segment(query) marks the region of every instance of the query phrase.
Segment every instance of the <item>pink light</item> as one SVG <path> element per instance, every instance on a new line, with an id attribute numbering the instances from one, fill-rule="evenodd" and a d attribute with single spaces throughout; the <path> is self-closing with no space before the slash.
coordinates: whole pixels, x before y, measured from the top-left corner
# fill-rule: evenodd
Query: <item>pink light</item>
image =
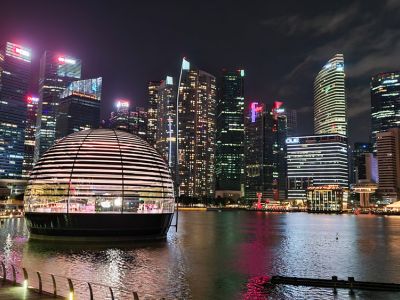
<path id="1" fill-rule="evenodd" d="M 37 104 L 39 100 L 39 98 L 34 96 L 27 96 L 27 98 L 26 98 L 28 103 L 30 103 Z"/>

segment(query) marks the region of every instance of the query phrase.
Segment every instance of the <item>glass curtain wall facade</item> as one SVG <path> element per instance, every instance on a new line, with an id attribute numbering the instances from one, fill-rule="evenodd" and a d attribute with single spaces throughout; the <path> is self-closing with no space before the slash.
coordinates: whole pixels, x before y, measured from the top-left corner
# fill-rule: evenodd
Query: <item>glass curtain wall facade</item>
<path id="1" fill-rule="evenodd" d="M 318 74 L 314 82 L 314 134 L 340 134 L 347 136 L 346 98 L 345 93 L 345 84 L 344 59 L 342 54 L 337 54 L 329 60 Z"/>
<path id="2" fill-rule="evenodd" d="M 216 100 L 216 78 L 212 75 L 202 70 L 191 68 L 188 61 L 183 60 L 182 72 L 179 89 L 179 99 L 178 106 L 179 114 L 178 118 L 179 154 L 179 171 L 180 193 L 182 195 L 194 197 L 200 197 L 204 196 L 213 197 L 215 190 L 215 131 L 216 127 L 215 122 Z"/>
<path id="3" fill-rule="evenodd" d="M 33 169 L 25 195 L 25 212 L 64 213 L 172 213 L 174 209 L 174 189 L 172 180 L 167 166 L 157 151 L 141 138 L 122 131 L 116 131 L 108 129 L 99 129 L 95 130 L 85 130 L 70 135 L 58 141 L 42 156 Z"/>
<path id="4" fill-rule="evenodd" d="M 147 121 L 147 140 L 151 145 L 155 146 L 156 140 L 157 129 L 158 119 L 158 106 L 160 101 L 159 96 L 159 88 L 163 81 L 150 81 L 148 85 L 148 105 L 149 105 L 147 113 L 148 120 Z"/>
<path id="5" fill-rule="evenodd" d="M 348 166 L 347 139 L 344 135 L 317 135 L 311 136 L 289 137 L 286 139 L 287 149 L 287 167 L 288 189 L 288 199 L 293 200 L 306 200 L 306 189 L 311 186 L 337 185 L 344 188 L 348 188 Z"/>
<path id="6" fill-rule="evenodd" d="M 26 97 L 31 73 L 31 49 L 12 43 L 8 42 L 0 48 L 0 179 L 17 179 L 21 178 L 22 174 L 23 163 L 25 146 L 24 146 L 27 109 Z"/>
<path id="7" fill-rule="evenodd" d="M 263 200 L 265 198 L 272 200 L 282 200 L 286 199 L 286 149 L 287 121 L 284 109 L 281 102 L 276 102 L 271 106 L 266 106 L 257 102 L 252 102 L 245 118 L 245 197 L 247 201 L 253 202 L 257 200 L 257 194 L 261 192 Z"/>
<path id="8" fill-rule="evenodd" d="M 61 95 L 56 124 L 56 139 L 61 138 L 78 131 L 89 129 L 95 129 L 99 127 L 100 119 L 100 104 L 101 100 L 102 78 L 99 78 L 83 80 L 72 82 L 64 91 Z"/>
<path id="9" fill-rule="evenodd" d="M 62 93 L 70 83 L 81 78 L 81 60 L 79 59 L 49 51 L 45 51 L 40 60 L 39 83 L 39 103 L 37 123 L 36 141 L 35 150 L 35 161 L 55 142 L 56 136 L 56 119 L 58 115 L 58 109 L 60 102 L 60 98 Z"/>
<path id="10" fill-rule="evenodd" d="M 376 137 L 377 133 L 392 128 L 400 127 L 400 72 L 389 72 L 387 73 L 381 73 L 372 77 L 371 82 L 371 139 L 373 146 L 374 152 L 376 152 Z"/>
<path id="11" fill-rule="evenodd" d="M 27 104 L 27 114 L 25 131 L 24 154 L 23 166 L 22 175 L 25 179 L 28 177 L 33 167 L 34 152 L 35 144 L 36 127 L 37 113 L 39 98 L 32 96 L 27 96 L 26 100 Z"/>
<path id="12" fill-rule="evenodd" d="M 220 80 L 216 112 L 216 125 L 217 129 L 216 138 L 216 189 L 220 190 L 241 191 L 241 195 L 244 188 L 244 96 L 244 70 L 230 71 L 224 70 L 223 74 Z"/>
<path id="13" fill-rule="evenodd" d="M 173 175 L 174 180 L 175 179 L 176 161 L 176 91 L 176 86 L 174 83 L 173 77 L 167 75 L 166 80 L 162 81 L 157 90 L 158 99 L 157 115 L 158 115 L 156 135 L 156 148 L 167 162 Z"/>

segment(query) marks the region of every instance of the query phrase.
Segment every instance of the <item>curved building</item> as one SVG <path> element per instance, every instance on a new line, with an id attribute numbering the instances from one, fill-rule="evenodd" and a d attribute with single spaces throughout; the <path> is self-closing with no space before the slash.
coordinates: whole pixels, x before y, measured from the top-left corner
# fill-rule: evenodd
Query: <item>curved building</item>
<path id="1" fill-rule="evenodd" d="M 318 74 L 314 82 L 314 134 L 341 134 L 347 136 L 346 100 L 345 95 L 345 84 L 344 59 L 342 54 L 335 54 L 324 66 Z"/>
<path id="2" fill-rule="evenodd" d="M 71 134 L 59 140 L 38 161 L 31 174 L 25 194 L 25 215 L 32 238 L 48 236 L 114 237 L 118 239 L 132 239 L 164 238 L 171 223 L 174 210 L 174 197 L 173 182 L 167 165 L 155 149 L 139 137 L 125 132 L 108 129 L 90 129 Z"/>

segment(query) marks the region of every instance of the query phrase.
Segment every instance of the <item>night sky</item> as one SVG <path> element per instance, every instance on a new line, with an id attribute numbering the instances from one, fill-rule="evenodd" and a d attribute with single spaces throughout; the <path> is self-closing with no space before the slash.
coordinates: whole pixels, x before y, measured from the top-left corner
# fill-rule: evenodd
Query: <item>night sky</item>
<path id="1" fill-rule="evenodd" d="M 244 68 L 246 72 L 246 101 L 259 100 L 267 103 L 276 100 L 285 101 L 286 105 L 299 111 L 299 134 L 313 134 L 313 80 L 319 70 L 332 55 L 343 52 L 345 59 L 346 85 L 350 124 L 350 137 L 352 141 L 367 141 L 369 133 L 369 78 L 378 72 L 400 70 L 400 0 L 350 1 L 216 1 L 62 1 L 32 1 L 2 0 L 0 4 L 0 44 L 9 41 L 33 48 L 34 70 L 38 72 L 38 59 L 45 49 L 58 51 L 83 59 L 83 78 L 103 76 L 103 93 L 102 118 L 108 116 L 115 98 L 122 97 L 130 99 L 133 106 L 146 106 L 147 81 L 164 79 L 166 75 L 178 76 L 181 58 L 185 56 L 198 67 L 219 77 L 222 68 Z M 35 90 L 37 74 L 30 89 Z"/>

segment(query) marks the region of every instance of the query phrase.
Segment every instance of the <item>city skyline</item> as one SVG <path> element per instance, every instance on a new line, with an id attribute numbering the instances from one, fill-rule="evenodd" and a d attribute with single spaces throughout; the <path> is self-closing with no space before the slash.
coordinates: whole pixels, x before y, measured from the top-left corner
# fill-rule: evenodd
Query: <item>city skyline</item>
<path id="1" fill-rule="evenodd" d="M 252 8 L 224 2 L 215 5 L 209 14 L 210 19 L 207 28 L 212 28 L 215 23 L 227 15 L 236 16 L 241 25 L 235 35 L 244 38 L 241 44 L 229 33 L 220 43 L 217 39 L 218 33 L 225 27 L 221 24 L 210 31 L 204 43 L 200 43 L 200 37 L 195 24 L 192 32 L 176 30 L 178 25 L 175 21 L 164 23 L 165 18 L 157 13 L 150 19 L 146 4 L 138 5 L 133 12 L 126 3 L 110 11 L 109 18 L 116 21 L 114 26 L 104 28 L 104 24 L 98 22 L 106 7 L 100 4 L 93 9 L 84 3 L 81 10 L 89 14 L 79 22 L 66 27 L 61 25 L 66 18 L 60 15 L 60 20 L 50 19 L 54 26 L 47 28 L 40 20 L 42 5 L 31 7 L 23 13 L 16 4 L 6 2 L 6 14 L 0 18 L 0 25 L 11 29 L 0 35 L 1 40 L 15 41 L 32 48 L 34 68 L 38 68 L 38 59 L 44 50 L 52 50 L 78 57 L 85 62 L 82 78 L 102 76 L 107 83 L 104 89 L 104 100 L 102 104 L 102 119 L 109 115 L 115 98 L 129 98 L 135 107 L 146 105 L 147 81 L 163 79 L 167 74 L 177 77 L 179 61 L 185 56 L 211 74 L 219 76 L 222 68 L 235 69 L 244 68 L 247 76 L 246 101 L 261 101 L 265 102 L 282 101 L 289 107 L 299 110 L 299 118 L 307 121 L 300 123 L 300 134 L 312 134 L 312 102 L 313 78 L 328 59 L 336 53 L 343 53 L 346 58 L 346 90 L 348 97 L 350 142 L 367 141 L 369 136 L 369 126 L 362 128 L 353 125 L 358 123 L 369 124 L 369 81 L 377 73 L 399 69 L 393 63 L 398 57 L 396 38 L 400 33 L 395 28 L 397 20 L 391 20 L 383 32 L 379 32 L 379 20 L 374 19 L 373 25 L 366 21 L 372 14 L 388 16 L 400 8 L 394 1 L 385 1 L 377 8 L 372 6 L 371 0 L 349 4 L 344 2 L 334 3 L 331 12 L 326 12 L 321 4 L 315 3 L 306 14 L 297 3 L 292 3 L 290 11 L 286 12 L 284 4 L 271 4 L 273 9 L 266 9 L 268 4 L 256 3 Z M 105 34 L 121 30 L 109 43 L 105 44 L 96 31 L 101 31 Z M 181 15 L 189 21 L 194 7 L 188 4 L 182 7 Z M 156 31 L 154 38 L 149 36 L 149 30 L 138 30 L 146 24 L 151 24 L 151 29 Z M 172 47 L 153 47 L 153 41 L 158 39 Z M 48 13 L 59 11 L 59 4 L 45 6 Z M 176 13 L 165 4 L 161 4 L 172 17 Z M 20 16 L 17 23 L 8 16 L 16 14 Z M 373 42 L 362 48 L 364 38 Z M 357 33 L 358 39 L 352 39 L 350 31 Z M 128 39 L 122 32 L 131 32 Z M 133 14 L 128 19 L 125 10 Z M 196 16 L 189 22 L 197 22 Z M 75 29 L 85 27 L 81 32 Z"/>

